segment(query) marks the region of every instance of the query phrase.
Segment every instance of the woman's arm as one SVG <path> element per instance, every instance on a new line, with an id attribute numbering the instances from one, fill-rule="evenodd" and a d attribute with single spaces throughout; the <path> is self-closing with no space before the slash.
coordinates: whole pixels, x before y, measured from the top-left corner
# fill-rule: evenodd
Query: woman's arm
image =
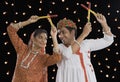
<path id="1" fill-rule="evenodd" d="M 20 37 L 18 36 L 17 31 L 21 28 L 29 24 L 36 22 L 38 20 L 38 16 L 32 16 L 27 20 L 22 22 L 16 23 L 12 23 L 7 27 L 7 31 L 10 39 L 14 47 L 17 52 L 20 50 L 22 50 L 20 49 L 25 46 L 25 45 Z M 21 46 L 22 46 L 22 47 L 21 47 Z"/>
<path id="2" fill-rule="evenodd" d="M 80 45 L 83 40 L 87 37 L 92 30 L 91 23 L 89 22 L 87 22 L 83 29 L 83 31 L 79 36 L 77 39 L 77 41 L 76 39 L 72 46 L 72 49 L 73 53 L 76 53 L 79 48 L 80 50 Z"/>

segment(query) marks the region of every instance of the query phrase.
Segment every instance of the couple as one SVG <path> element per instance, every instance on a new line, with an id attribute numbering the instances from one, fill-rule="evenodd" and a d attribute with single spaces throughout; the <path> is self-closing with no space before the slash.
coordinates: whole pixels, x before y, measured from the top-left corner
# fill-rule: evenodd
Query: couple
<path id="1" fill-rule="evenodd" d="M 17 35 L 17 31 L 23 27 L 29 24 L 37 22 L 39 18 L 37 17 L 39 16 L 31 16 L 28 20 L 14 24 L 15 23 L 12 23 L 8 26 L 7 31 L 13 45 L 14 46 L 17 53 L 17 60 L 14 75 L 12 81 L 13 82 L 47 82 L 47 66 L 53 65 L 53 64 L 57 63 L 58 69 L 57 71 L 56 82 L 97 82 L 93 66 L 92 66 L 90 58 L 90 52 L 93 51 L 99 50 L 105 48 L 109 46 L 113 43 L 113 35 L 111 32 L 110 28 L 107 23 L 106 19 L 104 16 L 104 15 L 97 13 L 97 15 L 95 16 L 97 20 L 101 25 L 103 30 L 104 37 L 99 39 L 89 39 L 84 40 L 89 34 L 92 30 L 91 24 L 90 22 L 86 23 L 83 29 L 83 32 L 79 35 L 77 39 L 75 37 L 77 29 L 77 28 L 76 24 L 72 21 L 68 19 L 64 19 L 60 20 L 57 24 L 57 30 L 55 27 L 51 27 L 51 34 L 53 42 L 54 47 L 53 50 L 53 55 L 49 55 L 45 53 L 45 49 L 47 41 L 47 33 L 46 31 L 42 29 L 38 29 L 34 31 L 31 35 L 31 37 L 28 45 L 24 44 L 20 37 Z M 57 39 L 57 32 L 59 35 L 59 37 L 62 42 L 63 43 L 58 44 Z M 51 19 L 49 17 L 48 19 L 49 23 Z"/>

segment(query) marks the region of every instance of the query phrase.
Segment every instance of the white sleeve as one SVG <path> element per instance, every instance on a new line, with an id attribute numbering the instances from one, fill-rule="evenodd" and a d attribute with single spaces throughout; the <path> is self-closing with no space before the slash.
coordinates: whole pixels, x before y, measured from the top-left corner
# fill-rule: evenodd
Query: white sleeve
<path id="1" fill-rule="evenodd" d="M 104 37 L 100 39 L 91 39 L 87 41 L 87 47 L 88 45 L 91 51 L 95 51 L 98 50 L 103 49 L 111 45 L 113 42 L 114 41 L 113 36 L 111 36 L 104 34 Z"/>
<path id="2" fill-rule="evenodd" d="M 68 59 L 74 54 L 72 54 L 72 50 L 71 46 L 67 47 L 63 46 L 64 45 L 59 45 L 60 51 L 61 55 L 62 53 L 63 58 Z"/>

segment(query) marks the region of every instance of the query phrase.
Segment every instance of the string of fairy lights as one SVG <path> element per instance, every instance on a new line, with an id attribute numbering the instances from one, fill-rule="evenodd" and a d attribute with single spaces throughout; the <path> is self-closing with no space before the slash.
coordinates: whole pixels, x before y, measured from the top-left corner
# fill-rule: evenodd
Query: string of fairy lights
<path id="1" fill-rule="evenodd" d="M 6 29 L 8 25 L 12 22 L 17 22 L 22 21 L 29 18 L 31 15 L 36 14 L 40 16 L 44 16 L 48 14 L 56 14 L 59 16 L 58 17 L 53 19 L 53 23 L 56 25 L 59 20 L 66 17 L 67 18 L 72 19 L 77 24 L 78 28 L 78 35 L 82 32 L 82 28 L 85 23 L 86 23 L 87 19 L 87 10 L 86 10 L 79 5 L 84 3 L 87 7 L 86 1 L 87 3 L 87 0 L 5 0 L 1 0 L 0 3 L 1 8 L 0 9 L 0 18 L 1 22 L 0 23 L 0 82 L 11 82 L 11 80 L 14 70 L 15 63 L 16 61 L 16 57 L 15 55 L 16 53 L 8 37 Z M 102 81 L 104 82 L 108 81 L 113 80 L 116 82 L 120 81 L 120 47 L 119 49 L 120 43 L 119 44 L 120 36 L 120 7 L 118 3 L 120 3 L 120 1 L 119 0 L 115 1 L 111 0 L 104 1 L 106 0 L 88 0 L 92 3 L 91 5 L 92 10 L 102 13 L 106 16 L 109 25 L 114 35 L 115 40 L 113 44 L 111 46 L 99 51 L 95 52 L 92 53 L 91 60 L 93 64 L 98 82 Z M 92 32 L 88 37 L 89 38 L 100 38 L 102 33 L 102 30 L 100 26 L 93 15 L 91 13 L 91 19 L 92 27 L 95 27 Z M 21 30 L 19 34 L 26 43 L 27 43 L 30 34 L 35 28 L 34 29 L 31 24 L 30 26 L 26 26 L 26 28 L 22 29 Z M 55 82 L 55 78 L 57 69 L 56 65 L 55 65 L 48 67 L 48 76 L 49 82 Z M 49 32 L 50 31 L 49 26 L 50 28 L 48 21 L 43 19 L 33 25 L 37 27 L 36 28 L 44 28 Z M 48 42 L 48 46 L 46 50 L 49 53 L 51 53 L 53 45 L 52 43 L 51 36 L 49 36 Z M 27 29 L 30 28 L 29 30 Z"/>

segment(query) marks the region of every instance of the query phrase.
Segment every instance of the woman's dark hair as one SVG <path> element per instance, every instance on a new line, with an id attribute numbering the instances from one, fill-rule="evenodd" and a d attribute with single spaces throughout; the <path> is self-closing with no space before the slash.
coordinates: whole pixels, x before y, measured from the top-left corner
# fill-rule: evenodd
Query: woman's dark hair
<path id="1" fill-rule="evenodd" d="M 66 27 L 69 31 L 70 32 L 73 30 L 75 30 L 75 37 L 77 37 L 77 29 L 72 27 L 66 26 Z"/>
<path id="2" fill-rule="evenodd" d="M 48 35 L 47 31 L 44 29 L 36 29 L 34 32 L 33 38 L 34 37 L 35 37 L 41 34 L 42 33 L 46 33 L 46 35 Z"/>

